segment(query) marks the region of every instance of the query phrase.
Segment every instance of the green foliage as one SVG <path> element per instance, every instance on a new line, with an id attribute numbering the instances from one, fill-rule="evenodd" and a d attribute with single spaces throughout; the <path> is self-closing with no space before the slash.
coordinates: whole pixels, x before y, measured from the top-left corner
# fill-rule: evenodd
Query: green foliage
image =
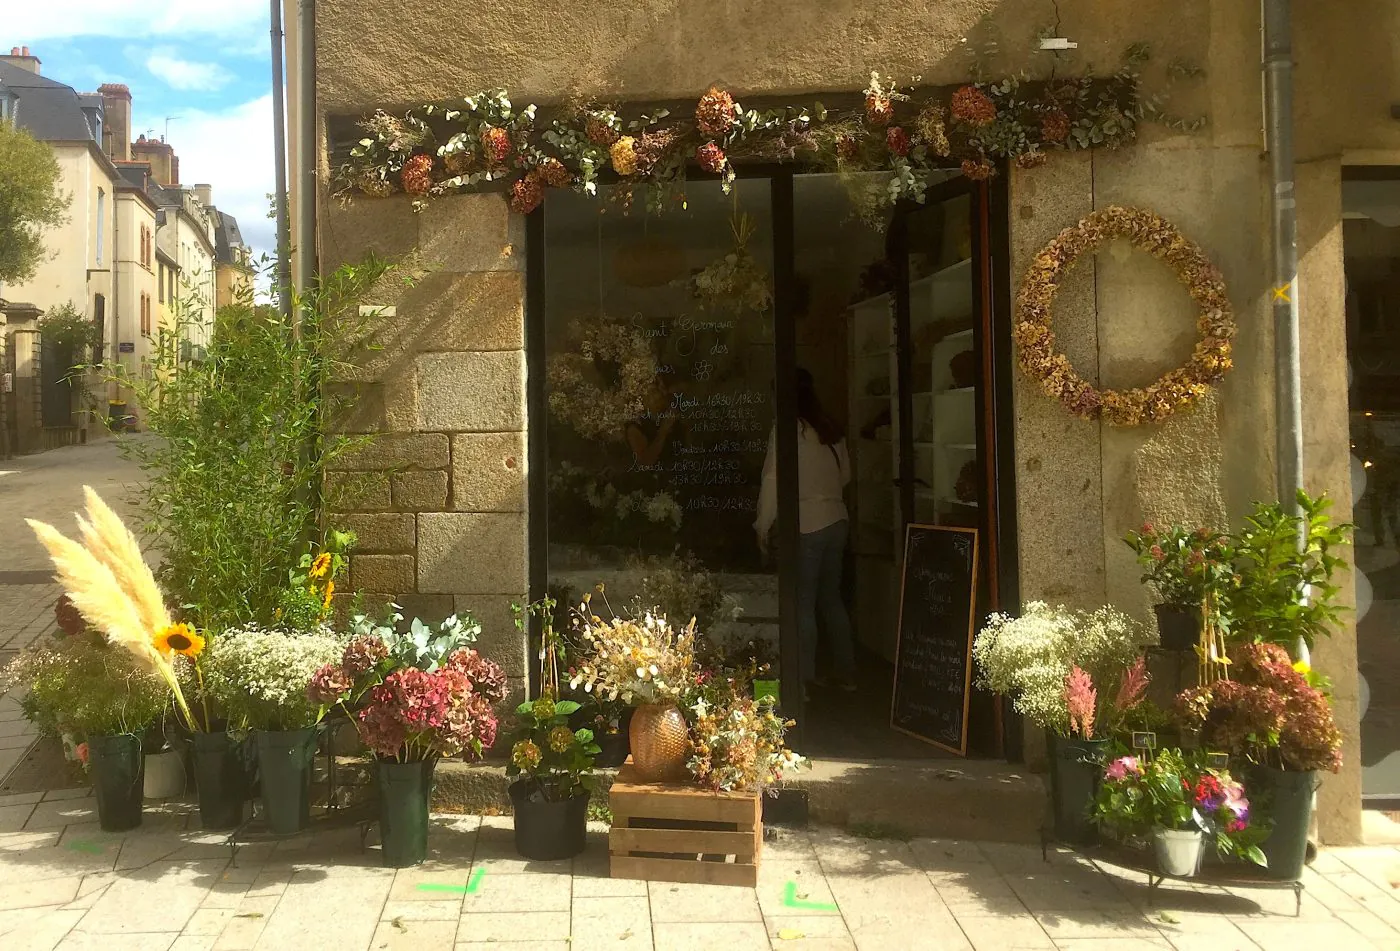
<path id="1" fill-rule="evenodd" d="M 21 704 L 25 715 L 47 736 L 69 731 L 81 737 L 130 733 L 139 735 L 153 724 L 170 704 L 171 693 L 164 681 L 127 651 L 113 648 L 94 635 L 80 634 L 25 648 L 0 674 L 0 690 L 22 685 L 29 689 Z"/>
<path id="2" fill-rule="evenodd" d="M 283 628 L 298 631 L 310 631 L 328 622 L 333 612 L 332 598 L 337 580 L 348 566 L 348 553 L 356 541 L 355 533 L 331 529 L 323 546 L 309 543 L 307 552 L 302 555 L 296 567 L 288 571 L 288 585 L 282 590 L 276 616 L 277 624 Z"/>
<path id="3" fill-rule="evenodd" d="M 165 550 L 159 579 L 186 619 L 205 630 L 250 623 L 272 624 L 310 544 L 328 544 L 319 522 L 319 488 L 330 463 L 365 440 L 332 432 L 345 403 L 331 395 L 322 382 L 345 374 L 339 359 L 346 335 L 357 333 L 358 299 L 392 268 L 373 258 L 360 266 L 346 266 L 322 280 L 318 288 L 293 300 L 294 321 L 289 323 L 274 308 L 253 303 L 251 286 L 215 315 L 212 333 L 199 323 L 203 300 L 188 295 L 175 303 L 176 324 L 156 334 L 149 376 L 135 377 L 119 365 L 105 369 L 132 394 L 156 440 L 124 440 L 122 448 L 146 470 L 150 485 L 143 504 L 146 527 Z M 187 342 L 201 344 L 208 339 L 205 359 L 189 361 Z"/>
<path id="4" fill-rule="evenodd" d="M 1297 495 L 1298 519 L 1285 511 L 1281 503 L 1259 503 L 1234 537 L 1235 584 L 1225 600 L 1233 634 L 1252 640 L 1276 643 L 1291 649 L 1300 637 L 1311 649 L 1318 635 L 1329 636 L 1343 609 L 1337 601 L 1340 589 L 1332 580 L 1337 571 L 1346 567 L 1346 562 L 1335 551 L 1349 541 L 1353 525 L 1333 523 L 1328 513 L 1332 501 L 1324 495 L 1314 499 L 1300 489 Z"/>
<path id="5" fill-rule="evenodd" d="M 354 616 L 351 623 L 351 637 L 369 637 L 384 642 L 389 652 L 383 667 L 384 672 L 411 667 L 427 672 L 433 672 L 454 652 L 462 648 L 470 648 L 477 640 L 483 628 L 469 613 L 451 615 L 434 627 L 417 618 L 413 619 L 404 633 L 397 631 L 404 618 L 395 604 L 392 614 L 381 624 L 363 615 Z"/>
<path id="6" fill-rule="evenodd" d="M 0 120 L 0 283 L 22 283 L 32 278 L 46 251 L 42 230 L 64 224 L 72 197 L 60 191 L 61 171 L 52 149 L 9 122 Z"/>
<path id="7" fill-rule="evenodd" d="M 1141 581 L 1154 589 L 1163 603 L 1188 609 L 1199 609 L 1208 594 L 1220 592 L 1233 573 L 1230 561 L 1229 538 L 1205 528 L 1193 530 L 1177 525 L 1161 531 L 1149 521 L 1138 531 L 1129 532 L 1125 541 L 1134 551 L 1143 570 Z"/>
<path id="8" fill-rule="evenodd" d="M 600 751 L 592 730 L 586 728 L 574 730 L 568 726 L 569 717 L 581 710 L 578 703 L 546 696 L 519 705 L 516 711 L 520 724 L 512 746 L 511 759 L 506 768 L 508 776 L 524 776 L 531 787 L 530 794 L 538 793 L 544 800 L 555 802 L 567 800 L 591 788 L 594 759 Z"/>
<path id="9" fill-rule="evenodd" d="M 80 363 L 87 359 L 86 349 L 90 348 L 99 352 L 102 346 L 101 328 L 84 314 L 70 301 L 49 309 L 37 324 L 44 339 L 60 349 L 67 351 L 71 360 Z"/>

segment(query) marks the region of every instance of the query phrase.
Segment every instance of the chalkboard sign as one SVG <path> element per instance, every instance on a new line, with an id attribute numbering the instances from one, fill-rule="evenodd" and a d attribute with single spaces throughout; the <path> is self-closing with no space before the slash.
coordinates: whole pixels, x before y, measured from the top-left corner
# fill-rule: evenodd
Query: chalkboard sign
<path id="1" fill-rule="evenodd" d="M 976 606 L 978 541 L 976 529 L 910 524 L 907 529 L 899 611 L 891 719 L 892 728 L 964 756 L 967 748 L 967 718 L 972 672 L 971 649 Z"/>

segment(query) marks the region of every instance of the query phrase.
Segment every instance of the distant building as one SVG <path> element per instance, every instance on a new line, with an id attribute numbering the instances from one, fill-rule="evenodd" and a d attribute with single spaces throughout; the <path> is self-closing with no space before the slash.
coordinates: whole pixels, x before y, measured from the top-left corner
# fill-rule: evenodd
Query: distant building
<path id="1" fill-rule="evenodd" d="M 243 241 L 237 220 L 229 214 L 214 208 L 215 226 L 215 300 L 216 310 L 238 300 L 251 289 L 254 270 L 251 262 L 249 249 Z"/>

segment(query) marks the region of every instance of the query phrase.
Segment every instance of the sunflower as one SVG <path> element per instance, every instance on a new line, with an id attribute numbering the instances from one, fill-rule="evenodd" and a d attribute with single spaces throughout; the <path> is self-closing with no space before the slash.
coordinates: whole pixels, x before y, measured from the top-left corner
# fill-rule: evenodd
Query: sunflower
<path id="1" fill-rule="evenodd" d="M 165 657 L 173 652 L 192 658 L 197 657 L 204 649 L 205 639 L 197 633 L 192 626 L 182 623 L 177 623 L 166 627 L 159 632 L 154 641 L 155 646 Z"/>
<path id="2" fill-rule="evenodd" d="M 323 610 L 329 611 L 332 603 L 332 598 L 335 588 L 334 580 L 327 581 L 324 594 L 323 605 Z"/>
<path id="3" fill-rule="evenodd" d="M 310 578 L 318 579 L 326 575 L 331 566 L 331 555 L 325 551 L 316 556 L 311 565 L 309 571 Z"/>

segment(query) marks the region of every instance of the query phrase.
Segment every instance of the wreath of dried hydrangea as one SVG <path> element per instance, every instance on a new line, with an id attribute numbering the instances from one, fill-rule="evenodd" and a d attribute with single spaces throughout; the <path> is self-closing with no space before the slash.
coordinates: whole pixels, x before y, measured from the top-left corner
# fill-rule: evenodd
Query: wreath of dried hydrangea
<path id="1" fill-rule="evenodd" d="M 1034 257 L 1017 295 L 1014 335 L 1018 345 L 1020 366 L 1050 396 L 1060 401 L 1073 415 L 1086 420 L 1102 419 L 1113 425 L 1126 426 L 1160 422 L 1202 397 L 1231 367 L 1231 341 L 1236 329 L 1222 274 L 1201 249 L 1166 220 L 1146 210 L 1114 206 L 1090 214 L 1062 232 Z M 1052 303 L 1065 275 L 1080 257 L 1110 238 L 1122 238 L 1172 267 L 1200 309 L 1197 321 L 1198 339 L 1187 365 L 1170 371 L 1148 387 L 1125 390 L 1100 390 L 1079 376 L 1064 353 L 1057 352 L 1052 324 Z"/>
<path id="2" fill-rule="evenodd" d="M 578 352 L 555 354 L 547 365 L 548 405 L 552 413 L 585 437 L 609 440 L 622 440 L 627 422 L 638 417 L 645 410 L 645 398 L 656 377 L 657 367 L 651 347 L 641 334 L 603 316 L 585 321 L 576 321 L 571 329 L 579 344 Z M 618 367 L 617 382 L 613 385 L 599 385 L 597 366 L 600 362 Z"/>

